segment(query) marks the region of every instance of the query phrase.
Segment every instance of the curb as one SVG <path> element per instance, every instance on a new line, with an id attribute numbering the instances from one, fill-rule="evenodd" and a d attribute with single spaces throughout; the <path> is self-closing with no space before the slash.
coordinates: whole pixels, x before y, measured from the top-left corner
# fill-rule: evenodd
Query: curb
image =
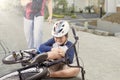
<path id="1" fill-rule="evenodd" d="M 90 33 L 103 36 L 115 36 L 115 33 L 113 33 L 105 31 L 94 29 L 89 29 L 82 26 L 78 26 L 74 24 L 70 24 L 78 31 L 81 31 Z M 120 33 L 119 34 L 120 36 Z"/>

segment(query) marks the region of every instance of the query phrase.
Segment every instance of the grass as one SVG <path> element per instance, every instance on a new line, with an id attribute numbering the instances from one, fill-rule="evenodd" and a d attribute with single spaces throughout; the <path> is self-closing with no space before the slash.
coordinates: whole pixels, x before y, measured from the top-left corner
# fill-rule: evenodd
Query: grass
<path id="1" fill-rule="evenodd" d="M 54 14 L 53 13 L 53 17 L 58 18 L 64 18 L 64 15 Z"/>

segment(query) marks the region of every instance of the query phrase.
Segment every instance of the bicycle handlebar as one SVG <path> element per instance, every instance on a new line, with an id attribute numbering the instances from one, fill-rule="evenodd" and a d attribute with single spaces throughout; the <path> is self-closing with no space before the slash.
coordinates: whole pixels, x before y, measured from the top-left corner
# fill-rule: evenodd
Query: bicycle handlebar
<path id="1" fill-rule="evenodd" d="M 77 64 L 77 66 L 72 66 L 68 64 L 70 63 L 66 60 L 67 65 L 71 67 L 77 67 L 81 68 L 81 71 L 82 75 L 81 73 L 82 79 L 83 80 L 85 80 L 85 75 L 84 77 L 85 72 L 84 68 L 81 66 L 80 66 L 78 58 L 78 56 L 75 44 L 76 44 L 79 38 L 78 37 L 77 35 L 76 37 L 76 33 L 73 27 L 72 28 L 72 32 L 74 36 L 75 42 L 74 41 L 73 45 L 69 46 L 71 47 L 66 51 L 65 57 L 67 58 L 67 54 L 68 50 L 72 48 L 73 46 L 74 48 L 75 53 Z"/>

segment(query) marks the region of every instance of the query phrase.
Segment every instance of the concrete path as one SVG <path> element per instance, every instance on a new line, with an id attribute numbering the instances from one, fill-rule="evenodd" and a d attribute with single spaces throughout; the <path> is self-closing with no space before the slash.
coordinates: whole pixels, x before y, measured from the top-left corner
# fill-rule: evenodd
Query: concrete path
<path id="1" fill-rule="evenodd" d="M 120 61 L 119 63 L 120 57 L 120 38 L 107 36 L 100 36 L 85 32 L 79 31 L 77 31 L 77 34 L 79 37 L 79 57 L 81 57 L 84 63 L 84 67 L 86 71 L 86 76 L 85 74 L 86 80 L 119 80 L 120 78 Z M 26 43 L 26 41 L 24 35 L 23 27 L 20 27 L 23 25 L 22 21 L 22 17 L 14 15 L 10 14 L 3 15 L 1 12 L 2 16 L 0 14 L 0 17 L 3 17 L 0 20 L 0 39 L 5 40 L 7 44 L 12 50 L 15 49 L 17 50 L 27 48 Z M 43 30 L 43 42 L 50 38 L 51 34 L 51 32 L 52 24 L 49 25 L 46 21 Z M 5 70 L 2 68 L 5 68 L 5 66 L 8 71 L 12 68 L 12 69 L 17 67 L 15 66 L 7 66 L 2 64 L 2 62 L 0 62 L 0 75 L 2 75 Z M 72 33 L 70 31 L 69 35 L 70 34 L 69 38 L 73 41 Z M 72 78 L 71 80 L 73 79 L 78 80 L 80 79 L 80 73 L 77 78 Z M 3 54 L 0 54 L 2 57 L 0 58 L 3 58 Z M 8 21 L 6 22 L 5 19 L 6 20 Z M 5 23 L 4 23 L 5 20 L 6 23 Z M 60 80 L 62 79 L 57 79 Z M 10 16 L 12 15 L 12 17 Z"/>
<path id="2" fill-rule="evenodd" d="M 82 32 L 79 31 L 78 34 L 80 39 L 79 42 L 80 45 L 79 50 L 80 51 L 79 55 L 83 60 L 85 65 L 86 73 L 86 79 L 89 80 L 119 80 L 120 78 L 120 65 L 119 61 L 120 57 L 120 38 L 110 37 L 100 36 L 88 33 Z"/>

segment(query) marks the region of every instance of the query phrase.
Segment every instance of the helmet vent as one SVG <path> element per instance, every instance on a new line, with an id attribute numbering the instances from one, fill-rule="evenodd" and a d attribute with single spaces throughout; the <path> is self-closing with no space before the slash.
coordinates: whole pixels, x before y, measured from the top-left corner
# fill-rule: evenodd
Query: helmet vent
<path id="1" fill-rule="evenodd" d="M 61 26 L 64 27 L 64 25 Z"/>
<path id="2" fill-rule="evenodd" d="M 57 32 L 59 33 L 64 29 L 61 29 Z"/>

